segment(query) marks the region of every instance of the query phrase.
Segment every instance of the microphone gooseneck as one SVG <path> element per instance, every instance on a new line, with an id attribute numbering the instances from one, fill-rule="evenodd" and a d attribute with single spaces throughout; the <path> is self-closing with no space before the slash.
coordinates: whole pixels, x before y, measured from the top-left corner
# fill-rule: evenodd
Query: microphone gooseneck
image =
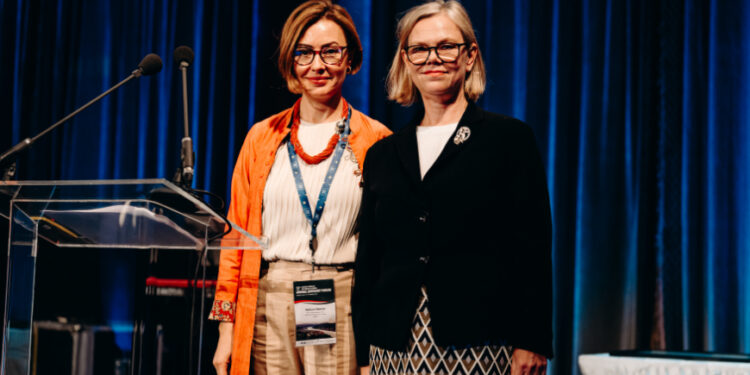
<path id="1" fill-rule="evenodd" d="M 143 75 L 150 75 L 158 73 L 162 67 L 162 62 L 160 57 L 156 54 L 150 53 L 144 57 L 137 67 L 129 76 L 74 111 L 52 125 L 40 133 L 31 138 L 26 138 L 0 156 L 0 169 L 3 173 L 2 179 L 7 180 L 12 178 L 15 172 L 15 156 L 19 153 L 30 146 L 39 139 L 90 106 L 117 89 L 133 78 L 137 78 Z"/>

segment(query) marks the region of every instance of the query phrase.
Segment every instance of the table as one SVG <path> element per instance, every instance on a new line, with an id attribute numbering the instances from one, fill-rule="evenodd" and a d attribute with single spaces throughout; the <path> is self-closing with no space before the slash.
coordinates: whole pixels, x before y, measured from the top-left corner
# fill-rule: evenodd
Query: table
<path id="1" fill-rule="evenodd" d="M 643 375 L 738 375 L 743 374 L 750 375 L 750 362 L 740 362 L 744 356 L 729 356 L 729 360 L 724 356 L 713 356 L 709 354 L 704 354 L 689 359 L 691 354 L 671 356 L 668 352 L 656 352 L 657 355 L 641 356 L 635 356 L 629 355 L 621 356 L 608 353 L 590 354 L 579 355 L 579 367 L 582 375 L 628 375 L 632 374 Z M 658 353 L 665 353 L 663 356 Z"/>

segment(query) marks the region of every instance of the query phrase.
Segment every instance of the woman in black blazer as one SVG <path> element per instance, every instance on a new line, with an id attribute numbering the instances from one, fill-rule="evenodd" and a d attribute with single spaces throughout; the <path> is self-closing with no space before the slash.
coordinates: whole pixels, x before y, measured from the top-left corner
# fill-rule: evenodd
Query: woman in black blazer
<path id="1" fill-rule="evenodd" d="M 401 19 L 398 28 L 399 47 L 388 77 L 389 97 L 407 106 L 417 101 L 421 109 L 413 123 L 371 147 L 365 160 L 364 190 L 352 304 L 358 362 L 364 373 L 480 373 L 545 374 L 547 358 L 552 357 L 551 256 L 551 223 L 549 202 L 542 162 L 531 129 L 519 120 L 483 111 L 473 103 L 484 90 L 484 68 L 471 23 L 463 7 L 456 1 L 436 1 L 412 8 Z"/>

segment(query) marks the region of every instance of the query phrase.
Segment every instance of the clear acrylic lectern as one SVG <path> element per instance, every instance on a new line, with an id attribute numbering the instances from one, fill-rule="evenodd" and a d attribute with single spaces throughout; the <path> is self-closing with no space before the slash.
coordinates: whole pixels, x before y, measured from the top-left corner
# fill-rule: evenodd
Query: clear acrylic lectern
<path id="1" fill-rule="evenodd" d="M 218 258 L 216 250 L 229 249 L 248 251 L 261 251 L 265 242 L 226 220 L 203 202 L 179 187 L 163 179 L 143 180 L 0 182 L 0 213 L 7 221 L 0 219 L 0 225 L 9 224 L 8 254 L 2 348 L 2 374 L 38 374 L 45 361 L 45 352 L 37 337 L 40 330 L 53 329 L 58 322 L 38 322 L 34 312 L 45 303 L 37 289 L 45 276 L 39 263 L 43 262 L 44 252 L 91 258 L 105 251 L 113 260 L 122 254 L 146 254 L 146 258 L 155 256 L 153 252 L 190 254 L 195 260 L 191 271 L 176 278 L 187 282 L 194 296 L 183 315 L 193 315 L 184 330 L 190 334 L 187 351 L 200 372 L 204 322 L 210 307 L 206 302 L 206 266 L 210 257 Z M 118 368 L 116 363 L 95 364 L 84 352 L 86 343 L 76 342 L 73 346 L 71 369 L 57 369 L 61 373 L 157 373 L 162 370 L 144 369 L 134 362 Z M 113 269 L 96 270 L 106 276 L 92 279 L 102 282 L 97 298 L 109 298 L 111 292 L 106 290 L 112 279 L 107 273 L 129 275 L 140 272 L 133 269 L 138 262 L 100 262 Z M 137 335 L 145 329 L 139 326 L 140 311 L 124 311 L 121 315 L 126 316 L 124 327 L 109 327 L 102 323 L 97 330 L 121 330 L 133 336 L 131 350 L 145 350 Z M 142 279 L 123 295 L 144 294 Z M 69 293 L 74 297 L 81 287 L 62 286 L 53 293 Z M 129 310 L 149 308 L 143 303 L 122 303 Z M 90 273 L 90 269 L 71 269 L 72 273 Z M 64 286 L 66 276 L 54 281 Z M 74 340 L 92 340 L 79 335 Z M 118 304 L 108 310 L 117 312 Z M 92 350 L 102 350 L 97 343 Z M 154 350 L 165 350 L 155 344 Z M 201 360 L 210 363 L 210 357 Z M 64 323 L 63 327 L 76 327 Z"/>

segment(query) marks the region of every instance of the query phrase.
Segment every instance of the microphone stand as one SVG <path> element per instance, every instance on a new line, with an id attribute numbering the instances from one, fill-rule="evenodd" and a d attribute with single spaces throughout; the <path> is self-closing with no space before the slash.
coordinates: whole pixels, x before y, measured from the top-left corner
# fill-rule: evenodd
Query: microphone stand
<path id="1" fill-rule="evenodd" d="M 187 68 L 189 64 L 187 61 L 181 61 L 179 68 L 181 72 L 182 82 L 183 115 L 184 129 L 184 137 L 182 138 L 181 157 L 181 167 L 177 170 L 173 179 L 174 182 L 188 189 L 192 186 L 192 182 L 194 175 L 194 154 L 192 140 L 189 134 L 188 104 L 187 89 Z"/>

